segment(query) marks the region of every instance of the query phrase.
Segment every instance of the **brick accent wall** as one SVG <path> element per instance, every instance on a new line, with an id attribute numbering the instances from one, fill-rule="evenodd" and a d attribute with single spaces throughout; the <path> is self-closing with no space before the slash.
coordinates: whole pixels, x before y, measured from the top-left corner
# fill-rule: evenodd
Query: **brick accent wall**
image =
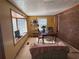
<path id="1" fill-rule="evenodd" d="M 70 44 L 76 48 L 79 49 L 79 5 L 78 5 L 74 7 L 61 13 L 57 15 L 58 17 L 58 36 L 62 39 Z"/>

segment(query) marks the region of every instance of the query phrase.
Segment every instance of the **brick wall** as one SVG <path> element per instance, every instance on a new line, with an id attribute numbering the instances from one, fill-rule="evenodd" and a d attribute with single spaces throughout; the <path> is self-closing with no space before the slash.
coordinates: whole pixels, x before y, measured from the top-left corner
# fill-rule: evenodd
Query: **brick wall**
<path id="1" fill-rule="evenodd" d="M 76 48 L 79 49 L 79 5 L 76 6 L 72 8 L 57 15 L 58 17 L 58 36 L 65 41 L 69 43 Z"/>

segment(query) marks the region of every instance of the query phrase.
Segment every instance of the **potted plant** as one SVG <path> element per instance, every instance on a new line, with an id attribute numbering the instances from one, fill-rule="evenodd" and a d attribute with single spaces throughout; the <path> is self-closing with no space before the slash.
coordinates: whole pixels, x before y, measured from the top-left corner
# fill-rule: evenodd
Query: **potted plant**
<path id="1" fill-rule="evenodd" d="M 44 25 L 40 28 L 42 28 L 42 32 L 45 33 L 45 30 L 46 26 Z"/>

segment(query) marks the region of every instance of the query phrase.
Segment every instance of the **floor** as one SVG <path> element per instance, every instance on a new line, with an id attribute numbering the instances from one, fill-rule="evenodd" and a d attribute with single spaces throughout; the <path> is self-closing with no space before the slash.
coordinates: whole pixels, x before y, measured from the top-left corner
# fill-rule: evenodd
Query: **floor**
<path id="1" fill-rule="evenodd" d="M 31 56 L 29 49 L 32 44 L 38 44 L 37 40 L 39 40 L 37 38 L 33 38 L 33 37 L 32 38 L 30 37 L 30 38 L 29 37 L 26 43 L 24 45 L 23 48 L 20 51 L 19 54 L 17 55 L 16 59 L 32 59 Z M 68 55 L 68 59 L 79 59 L 79 51 L 68 44 L 64 42 L 64 43 L 69 46 L 70 51 Z M 41 39 L 39 43 L 42 44 L 42 40 Z M 49 41 L 49 42 L 45 41 L 45 43 L 52 43 Z M 28 43 L 28 42 L 30 42 Z M 30 44 L 28 45 L 28 44 Z M 58 38 L 57 38 L 58 39 Z"/>

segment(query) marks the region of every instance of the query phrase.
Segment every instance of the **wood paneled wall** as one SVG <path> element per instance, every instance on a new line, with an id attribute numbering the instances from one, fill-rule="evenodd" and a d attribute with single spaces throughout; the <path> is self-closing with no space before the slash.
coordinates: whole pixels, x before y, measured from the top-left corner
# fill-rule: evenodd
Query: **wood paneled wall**
<path id="1" fill-rule="evenodd" d="M 27 41 L 27 36 L 26 36 L 23 38 L 15 45 L 14 44 L 13 39 L 14 41 L 12 30 L 12 24 L 11 20 L 12 22 L 10 10 L 12 9 L 13 10 L 24 16 L 27 16 L 23 13 L 17 8 L 6 0 L 0 0 L 0 23 L 1 27 L 1 29 L 0 27 L 1 31 L 0 35 L 2 32 L 2 37 L 4 50 L 5 58 L 6 59 L 14 59 L 17 53 L 20 49 L 24 43 L 25 41 L 26 39 Z M 0 43 L 1 45 L 2 42 Z M 1 40 L 1 37 L 0 39 Z"/>
<path id="2" fill-rule="evenodd" d="M 27 16 L 28 22 L 28 28 L 30 33 L 34 28 L 35 27 L 31 24 L 32 20 L 36 20 L 41 17 L 47 18 L 47 27 L 51 27 L 55 28 L 55 16 L 29 16 L 28 18 Z"/>
<path id="3" fill-rule="evenodd" d="M 69 43 L 76 48 L 79 49 L 79 5 L 76 6 L 68 10 L 57 15 L 58 17 L 58 36 L 63 39 L 67 42 Z"/>

